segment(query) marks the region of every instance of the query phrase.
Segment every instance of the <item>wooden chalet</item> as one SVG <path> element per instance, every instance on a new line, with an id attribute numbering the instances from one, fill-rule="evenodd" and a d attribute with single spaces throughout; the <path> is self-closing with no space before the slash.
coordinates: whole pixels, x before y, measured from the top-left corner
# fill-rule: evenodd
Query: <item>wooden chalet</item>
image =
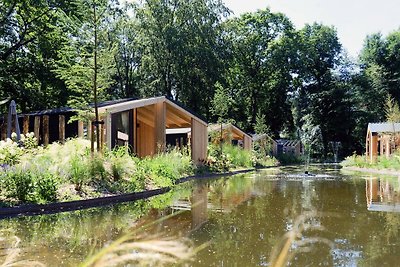
<path id="1" fill-rule="evenodd" d="M 226 123 L 222 124 L 222 139 L 226 142 L 228 142 L 234 144 L 242 145 L 244 149 L 249 150 L 253 149 L 252 148 L 252 137 L 234 125 L 230 123 Z M 210 124 L 208 127 L 208 132 L 216 135 L 219 136 L 221 129 L 221 124 Z"/>
<path id="2" fill-rule="evenodd" d="M 400 145 L 400 123 L 388 122 L 383 123 L 369 123 L 368 126 L 366 138 L 366 156 L 368 160 L 372 161 L 376 160 L 378 155 L 389 157 Z"/>
<path id="3" fill-rule="evenodd" d="M 205 121 L 186 109 L 176 102 L 163 96 L 145 99 L 126 99 L 114 101 L 103 102 L 98 105 L 99 114 L 104 123 L 100 128 L 101 136 L 101 143 L 106 145 L 110 149 L 120 145 L 129 145 L 134 153 L 140 157 L 151 156 L 165 149 L 166 145 L 166 129 L 190 128 L 191 132 L 191 144 L 192 158 L 195 163 L 199 163 L 207 157 L 207 147 L 208 143 L 207 124 Z M 70 124 L 66 124 L 72 116 L 76 115 L 76 111 L 70 108 L 61 108 L 20 115 L 19 120 L 23 125 L 23 133 L 34 132 L 40 143 L 46 145 L 55 141 L 62 141 L 70 137 L 89 137 L 93 134 L 91 122 L 76 121 Z M 5 138 L 4 133 L 1 138 Z"/>

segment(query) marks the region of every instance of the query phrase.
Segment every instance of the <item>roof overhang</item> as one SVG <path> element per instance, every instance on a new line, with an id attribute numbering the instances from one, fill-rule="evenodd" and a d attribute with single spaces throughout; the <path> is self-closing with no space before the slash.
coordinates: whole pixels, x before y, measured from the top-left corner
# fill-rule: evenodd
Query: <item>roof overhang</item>
<path id="1" fill-rule="evenodd" d="M 222 130 L 229 130 L 229 128 L 231 129 L 232 133 L 232 139 L 235 140 L 242 140 L 246 137 L 252 139 L 251 136 L 246 133 L 234 125 L 230 123 L 226 123 L 222 124 Z M 211 124 L 213 125 L 209 125 L 208 132 L 210 132 L 217 131 L 221 129 L 221 124 Z"/>
<path id="2" fill-rule="evenodd" d="M 189 124 L 191 124 L 191 119 L 194 119 L 203 125 L 207 126 L 206 122 L 187 110 L 178 105 L 164 96 L 156 97 L 144 99 L 133 100 L 115 104 L 111 105 L 104 106 L 99 108 L 99 113 L 113 114 L 133 109 L 143 108 L 159 103 L 166 102 L 166 114 L 167 118 L 174 118 L 177 122 L 178 120 L 186 122 L 183 124 L 185 128 Z M 174 127 L 179 126 L 178 124 Z"/>

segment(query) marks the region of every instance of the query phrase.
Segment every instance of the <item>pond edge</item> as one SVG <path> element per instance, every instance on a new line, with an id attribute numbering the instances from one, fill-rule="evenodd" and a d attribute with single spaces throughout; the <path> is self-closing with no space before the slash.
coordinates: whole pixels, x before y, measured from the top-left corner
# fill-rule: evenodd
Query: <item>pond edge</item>
<path id="1" fill-rule="evenodd" d="M 378 174 L 387 175 L 400 176 L 400 171 L 393 170 L 389 169 L 377 169 L 367 168 L 353 167 L 349 167 L 345 166 L 344 168 L 343 166 L 343 170 L 355 171 L 371 173 L 372 174 Z"/>
<path id="2" fill-rule="evenodd" d="M 163 194 L 169 192 L 174 186 L 169 187 L 165 187 L 157 189 L 116 195 L 82 200 L 49 203 L 47 204 L 29 204 L 18 206 L 0 208 L 0 219 L 23 216 L 30 216 L 46 214 L 50 214 L 71 211 L 86 209 L 110 205 L 132 201 L 140 200 Z M 269 167 L 245 169 L 221 173 L 209 173 L 202 175 L 194 175 L 180 178 L 173 184 L 175 185 L 197 179 L 204 179 L 217 178 L 227 176 L 231 176 L 239 174 L 247 173 L 261 169 L 265 169 L 275 167 L 274 165 Z"/>

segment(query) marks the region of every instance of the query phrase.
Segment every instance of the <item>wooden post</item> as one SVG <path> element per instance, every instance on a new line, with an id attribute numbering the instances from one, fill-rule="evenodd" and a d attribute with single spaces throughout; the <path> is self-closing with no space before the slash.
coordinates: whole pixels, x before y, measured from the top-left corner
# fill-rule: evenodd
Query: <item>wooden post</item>
<path id="1" fill-rule="evenodd" d="M 93 123 L 89 120 L 87 123 L 87 137 L 90 141 L 91 140 L 92 132 L 92 127 L 93 129 L 92 124 Z"/>
<path id="2" fill-rule="evenodd" d="M 386 152 L 385 150 L 386 154 L 386 157 L 389 158 L 391 154 L 391 146 L 390 144 L 391 136 L 390 136 L 386 138 L 385 142 L 386 144 L 385 143 Z"/>
<path id="3" fill-rule="evenodd" d="M 137 130 L 138 126 L 137 115 L 137 110 L 136 107 L 133 111 L 133 152 L 134 154 L 138 154 L 138 151 L 137 146 L 138 148 L 137 141 L 137 135 L 138 131 Z"/>
<path id="4" fill-rule="evenodd" d="M 154 126 L 155 134 L 155 143 L 156 153 L 164 152 L 165 151 L 166 143 L 166 106 L 165 102 L 155 103 L 155 128 Z"/>
<path id="5" fill-rule="evenodd" d="M 25 135 L 29 133 L 29 119 L 30 119 L 29 115 L 25 115 L 23 118 L 23 134 Z"/>
<path id="6" fill-rule="evenodd" d="M 37 144 L 41 143 L 40 142 L 40 128 L 41 120 L 40 116 L 35 116 L 34 121 L 34 134 L 37 140 Z"/>
<path id="7" fill-rule="evenodd" d="M 103 153 L 104 145 L 106 138 L 105 133 L 106 133 L 105 129 L 107 124 L 107 121 L 102 117 L 101 116 L 100 121 L 104 121 L 104 124 L 99 124 L 98 129 L 100 132 L 100 152 Z"/>
<path id="8" fill-rule="evenodd" d="M 48 115 L 44 115 L 43 118 L 43 145 L 46 146 L 49 144 L 49 117 Z"/>
<path id="9" fill-rule="evenodd" d="M 96 127 L 93 127 L 92 122 L 93 121 L 89 121 L 90 128 L 90 132 L 91 148 L 91 152 L 92 156 L 94 155 L 94 151 L 95 151 L 94 147 L 95 141 L 95 133 L 94 128 Z"/>
<path id="10" fill-rule="evenodd" d="M 78 136 L 79 138 L 83 138 L 84 136 L 84 125 L 83 121 L 79 120 L 78 123 Z"/>
<path id="11" fill-rule="evenodd" d="M 65 116 L 63 115 L 59 115 L 59 139 L 63 144 L 65 141 Z"/>
<path id="12" fill-rule="evenodd" d="M 5 118 L 1 127 L 0 126 L 1 130 L 1 140 L 6 140 L 7 134 L 7 121 Z"/>

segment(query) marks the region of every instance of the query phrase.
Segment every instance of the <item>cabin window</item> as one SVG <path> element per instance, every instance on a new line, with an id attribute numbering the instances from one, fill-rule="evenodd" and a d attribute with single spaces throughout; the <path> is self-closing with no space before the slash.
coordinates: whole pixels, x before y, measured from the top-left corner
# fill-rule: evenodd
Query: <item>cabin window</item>
<path id="1" fill-rule="evenodd" d="M 112 115 L 112 147 L 121 146 L 132 146 L 133 144 L 133 115 L 132 111 L 123 111 L 125 112 L 121 112 L 113 114 Z"/>

